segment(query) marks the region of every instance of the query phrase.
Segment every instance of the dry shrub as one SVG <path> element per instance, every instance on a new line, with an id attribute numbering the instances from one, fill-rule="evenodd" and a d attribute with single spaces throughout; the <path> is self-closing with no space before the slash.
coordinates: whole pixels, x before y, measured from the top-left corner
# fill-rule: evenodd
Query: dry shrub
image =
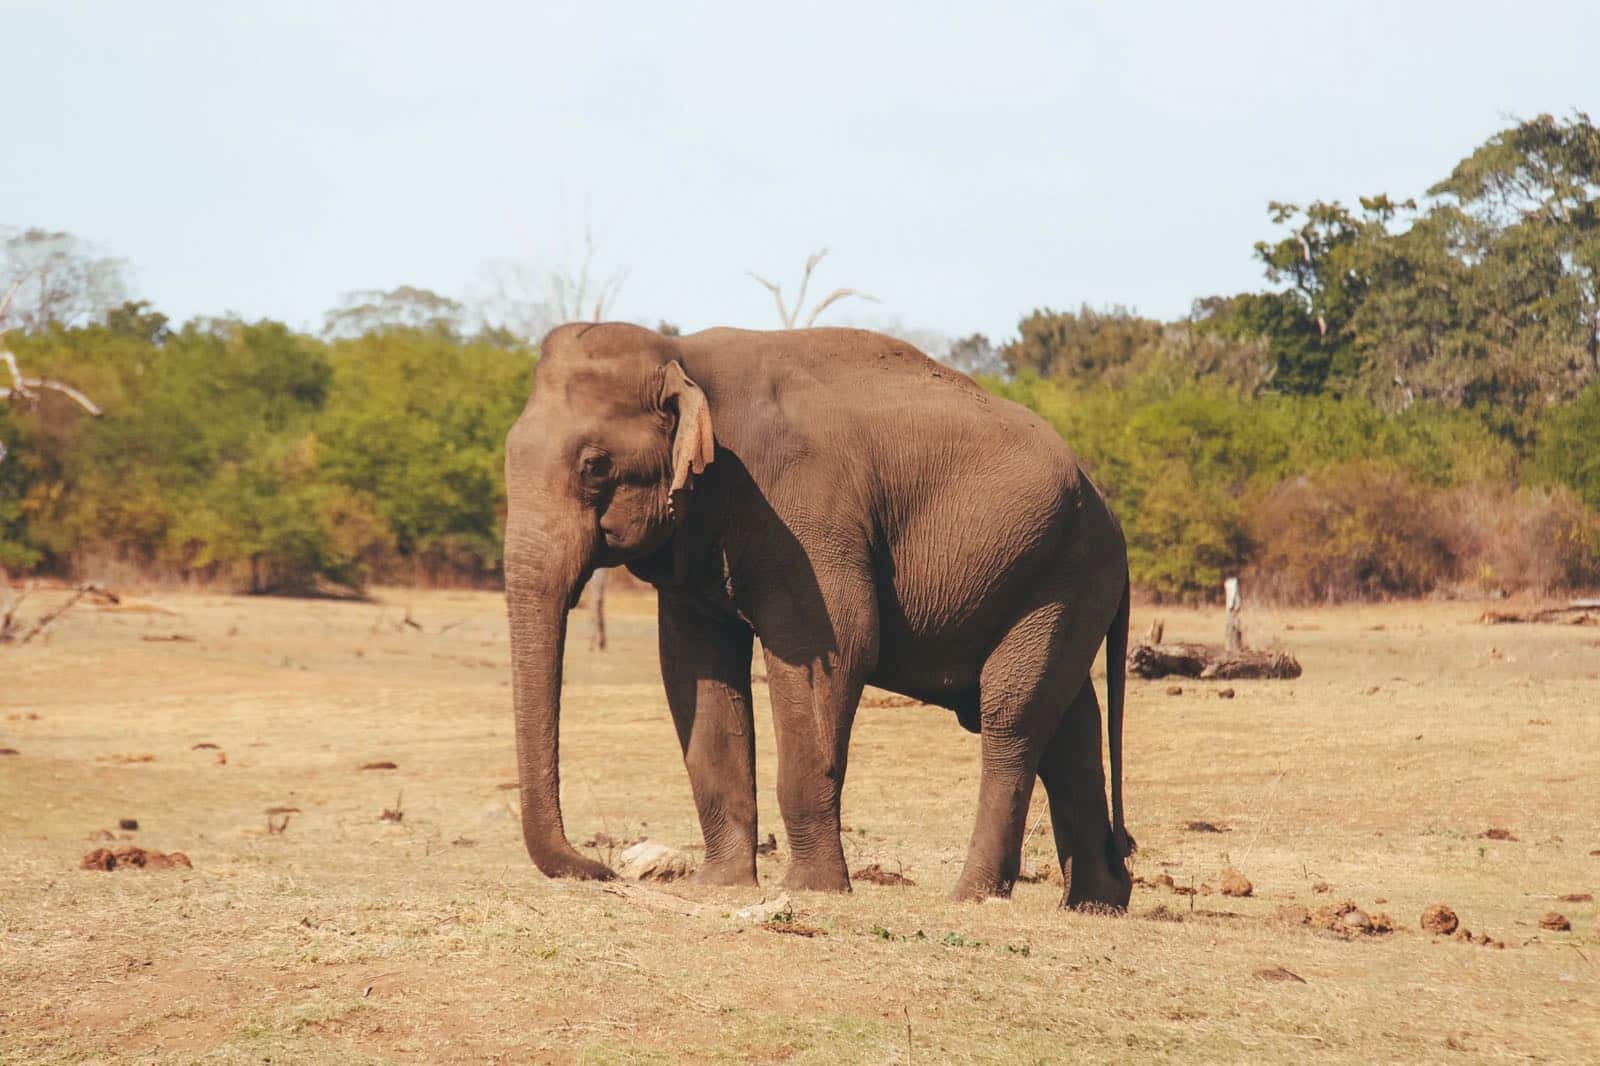
<path id="1" fill-rule="evenodd" d="M 1600 585 L 1600 517 L 1587 510 L 1575 493 L 1563 487 L 1512 490 L 1496 486 L 1471 486 L 1448 493 L 1448 511 L 1455 524 L 1456 549 L 1461 569 L 1460 578 L 1482 592 L 1550 592 L 1558 590 L 1590 588 Z"/>
<path id="2" fill-rule="evenodd" d="M 1562 488 L 1514 489 L 1486 484 L 1446 490 L 1420 484 L 1401 471 L 1382 464 L 1361 462 L 1334 466 L 1282 482 L 1257 498 L 1247 510 L 1247 523 L 1254 550 L 1253 582 L 1262 595 L 1289 602 L 1367 600 L 1417 596 L 1464 585 L 1476 592 L 1549 592 L 1600 586 L 1600 517 L 1587 509 L 1572 491 Z"/>
<path id="3" fill-rule="evenodd" d="M 1448 516 L 1437 493 L 1412 481 L 1402 472 L 1380 464 L 1361 462 L 1336 466 L 1281 482 L 1259 498 L 1247 513 L 1248 534 L 1256 546 L 1255 585 L 1265 594 L 1289 601 L 1368 599 L 1422 595 L 1455 576 L 1456 554 Z"/>

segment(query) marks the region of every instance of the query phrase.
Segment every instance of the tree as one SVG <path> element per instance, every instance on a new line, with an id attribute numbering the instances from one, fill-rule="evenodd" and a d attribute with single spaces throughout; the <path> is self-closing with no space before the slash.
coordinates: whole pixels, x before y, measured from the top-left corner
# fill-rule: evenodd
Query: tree
<path id="1" fill-rule="evenodd" d="M 972 376 L 983 375 L 1003 375 L 1009 370 L 1003 359 L 987 336 L 981 333 L 974 333 L 949 343 L 941 361 L 955 369 Z"/>
<path id="2" fill-rule="evenodd" d="M 811 276 L 817 266 L 830 252 L 826 247 L 809 256 L 806 260 L 798 292 L 792 307 L 787 305 L 783 299 L 781 286 L 752 271 L 747 271 L 748 275 L 771 292 L 774 297 L 780 321 L 784 329 L 794 329 L 804 306 L 806 294 Z M 839 288 L 830 292 L 814 305 L 803 321 L 802 328 L 811 328 L 822 313 L 835 303 L 852 297 L 878 303 L 877 297 L 852 288 Z"/>
<path id="3" fill-rule="evenodd" d="M 1036 309 L 1018 324 L 1019 337 L 1003 345 L 998 354 L 1013 374 L 1032 373 L 1041 377 L 1092 380 L 1104 377 L 1110 371 L 1127 367 L 1154 348 L 1162 339 L 1163 327 L 1159 322 L 1141 317 L 1120 306 L 1098 311 L 1085 305 L 1077 312 L 1057 312 L 1047 308 Z"/>
<path id="4" fill-rule="evenodd" d="M 37 332 L 52 323 L 68 327 L 93 321 L 125 299 L 125 263 L 99 254 L 96 248 L 70 233 L 33 228 L 21 230 L 0 227 L 0 290 L 12 292 L 9 323 L 24 332 Z"/>
<path id="5" fill-rule="evenodd" d="M 325 314 L 324 335 L 330 338 L 348 338 L 389 329 L 420 330 L 455 336 L 460 334 L 464 318 L 464 308 L 460 302 L 424 288 L 402 286 L 389 290 L 356 290 L 342 294 L 340 306 Z"/>

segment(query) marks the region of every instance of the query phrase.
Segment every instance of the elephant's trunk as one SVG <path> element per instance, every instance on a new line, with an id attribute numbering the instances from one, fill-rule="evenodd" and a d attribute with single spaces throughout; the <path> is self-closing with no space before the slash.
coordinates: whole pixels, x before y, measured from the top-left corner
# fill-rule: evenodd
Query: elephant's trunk
<path id="1" fill-rule="evenodd" d="M 609 868 L 576 852 L 565 835 L 560 799 L 559 736 L 562 676 L 568 612 L 588 565 L 583 553 L 568 545 L 562 550 L 541 530 L 531 529 L 514 504 L 508 525 L 506 560 L 507 599 L 511 638 L 516 738 L 523 838 L 530 858 L 549 877 L 610 878 Z"/>

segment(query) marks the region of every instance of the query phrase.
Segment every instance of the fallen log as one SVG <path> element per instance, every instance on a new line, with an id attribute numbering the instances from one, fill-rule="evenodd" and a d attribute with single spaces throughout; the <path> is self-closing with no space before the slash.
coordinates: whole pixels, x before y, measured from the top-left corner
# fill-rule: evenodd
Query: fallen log
<path id="1" fill-rule="evenodd" d="M 1588 599 L 1577 599 L 1564 606 L 1549 607 L 1523 612 L 1504 610 L 1486 610 L 1479 617 L 1478 622 L 1485 624 L 1519 624 L 1530 623 L 1580 625 L 1600 625 L 1600 600 Z"/>
<path id="2" fill-rule="evenodd" d="M 1230 651 L 1214 646 L 1192 643 L 1140 644 L 1130 649 L 1127 661 L 1128 671 L 1134 676 L 1147 679 L 1177 676 L 1201 679 L 1293 679 L 1302 676 L 1302 667 L 1294 657 L 1284 652 L 1245 650 Z"/>

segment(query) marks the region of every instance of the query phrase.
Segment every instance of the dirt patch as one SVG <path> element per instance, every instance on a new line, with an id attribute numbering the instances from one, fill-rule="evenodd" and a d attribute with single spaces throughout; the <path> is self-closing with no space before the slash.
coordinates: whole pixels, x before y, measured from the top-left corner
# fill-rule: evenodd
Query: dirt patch
<path id="1" fill-rule="evenodd" d="M 359 768 L 362 771 L 373 771 L 394 770 L 398 768 L 396 762 L 384 760 L 366 763 Z"/>
<path id="2" fill-rule="evenodd" d="M 1437 903 L 1426 908 L 1422 913 L 1420 920 L 1421 927 L 1424 931 L 1437 935 L 1451 935 L 1459 926 L 1458 916 L 1447 904 Z"/>
<path id="3" fill-rule="evenodd" d="M 210 742 L 200 742 L 192 746 L 191 750 L 218 750 L 220 745 Z"/>
<path id="4" fill-rule="evenodd" d="M 1173 922 L 1184 922 L 1184 915 L 1180 912 L 1169 908 L 1164 904 L 1158 904 L 1142 915 L 1143 918 L 1154 921 Z"/>
<path id="5" fill-rule="evenodd" d="M 1231 827 L 1201 820 L 1185 822 L 1184 828 L 1189 832 L 1206 833 L 1226 833 L 1232 831 Z"/>
<path id="6" fill-rule="evenodd" d="M 138 819 L 130 818 L 119 819 L 118 826 L 119 830 L 130 831 L 137 831 L 139 827 Z"/>
<path id="7" fill-rule="evenodd" d="M 134 846 L 126 846 L 115 849 L 99 848 L 84 855 L 80 861 L 81 869 L 108 871 L 131 868 L 151 869 L 192 868 L 192 863 L 183 852 L 166 853 L 156 850 L 149 850 Z"/>
<path id="8" fill-rule="evenodd" d="M 1549 931 L 1567 932 L 1572 928 L 1570 920 L 1558 912 L 1551 911 L 1542 916 L 1539 920 L 1538 924 L 1540 928 Z"/>
<path id="9" fill-rule="evenodd" d="M 1561 895 L 1558 899 L 1563 902 L 1577 903 L 1592 902 L 1594 898 L 1592 893 L 1586 892 L 1578 892 Z"/>
<path id="10" fill-rule="evenodd" d="M 0 747 L 0 756 L 13 756 L 20 755 L 20 753 L 17 749 L 9 747 Z"/>
<path id="11" fill-rule="evenodd" d="M 1234 699 L 1236 694 L 1234 689 L 1230 687 L 1219 690 L 1217 693 L 1218 697 L 1222 699 Z"/>
<path id="12" fill-rule="evenodd" d="M 1479 838 L 1500 841 L 1517 841 L 1518 839 L 1509 829 L 1498 827 L 1492 827 L 1479 834 Z"/>
<path id="13" fill-rule="evenodd" d="M 1259 979 L 1276 982 L 1299 983 L 1303 984 L 1308 983 L 1301 976 L 1281 966 L 1274 966 L 1256 970 L 1254 976 Z"/>
<path id="14" fill-rule="evenodd" d="M 876 863 L 856 871 L 851 875 L 853 880 L 888 886 L 914 886 L 915 882 L 898 872 L 885 870 L 881 865 Z"/>
<path id="15" fill-rule="evenodd" d="M 1168 686 L 1165 690 L 1165 694 L 1168 696 L 1182 696 L 1184 689 L 1180 686 L 1173 685 L 1175 686 Z"/>
<path id="16" fill-rule="evenodd" d="M 1253 885 L 1243 874 L 1236 870 L 1228 869 L 1222 875 L 1220 881 L 1220 889 L 1223 895 L 1233 897 L 1247 897 L 1253 895 Z"/>
<path id="17" fill-rule="evenodd" d="M 95 756 L 95 761 L 123 765 L 149 763 L 155 761 L 155 756 L 150 753 L 115 753 Z"/>
<path id="18" fill-rule="evenodd" d="M 1321 894 L 1329 893 L 1331 887 L 1327 881 L 1318 881 L 1311 886 L 1314 893 Z"/>
<path id="19" fill-rule="evenodd" d="M 758 844 L 755 851 L 759 855 L 775 855 L 777 851 L 777 842 L 774 833 L 769 833 L 765 841 Z"/>
<path id="20" fill-rule="evenodd" d="M 144 642 L 155 643 L 195 643 L 198 639 L 187 634 L 176 633 L 161 635 L 141 635 L 140 640 Z"/>

